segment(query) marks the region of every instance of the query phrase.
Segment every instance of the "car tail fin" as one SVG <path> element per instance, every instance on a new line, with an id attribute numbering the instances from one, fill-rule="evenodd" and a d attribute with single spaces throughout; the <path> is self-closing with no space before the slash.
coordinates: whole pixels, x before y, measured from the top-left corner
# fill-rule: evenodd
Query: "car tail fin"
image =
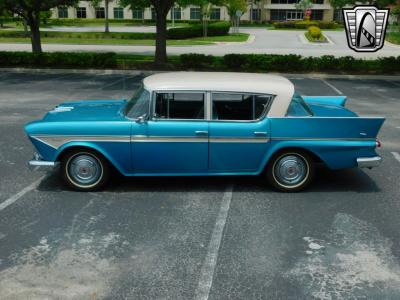
<path id="1" fill-rule="evenodd" d="M 347 100 L 347 97 L 345 96 L 302 96 L 302 97 L 306 103 L 324 104 L 327 105 L 340 106 L 344 107 Z"/>

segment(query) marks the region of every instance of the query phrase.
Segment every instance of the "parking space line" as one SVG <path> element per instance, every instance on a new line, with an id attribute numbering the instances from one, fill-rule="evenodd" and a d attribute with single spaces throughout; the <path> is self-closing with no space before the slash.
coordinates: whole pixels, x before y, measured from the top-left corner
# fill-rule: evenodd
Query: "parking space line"
<path id="1" fill-rule="evenodd" d="M 214 275 L 215 267 L 217 262 L 218 254 L 222 238 L 223 231 L 225 226 L 232 197 L 233 187 L 232 183 L 227 187 L 223 196 L 221 205 L 212 234 L 209 244 L 207 254 L 201 270 L 199 282 L 195 294 L 195 300 L 208 300 L 209 294 L 211 288 Z"/>
<path id="2" fill-rule="evenodd" d="M 321 81 L 335 91 L 337 94 L 342 95 L 344 94 L 337 88 L 332 84 L 327 81 L 323 79 L 320 79 Z"/>
<path id="3" fill-rule="evenodd" d="M 397 152 L 391 152 L 395 159 L 400 163 L 400 154 Z"/>
<path id="4" fill-rule="evenodd" d="M 0 211 L 4 210 L 4 209 L 12 204 L 18 200 L 27 193 L 35 189 L 45 177 L 47 175 L 43 175 L 37 180 L 28 186 L 23 189 L 19 192 L 6 200 L 4 202 L 0 203 Z"/>

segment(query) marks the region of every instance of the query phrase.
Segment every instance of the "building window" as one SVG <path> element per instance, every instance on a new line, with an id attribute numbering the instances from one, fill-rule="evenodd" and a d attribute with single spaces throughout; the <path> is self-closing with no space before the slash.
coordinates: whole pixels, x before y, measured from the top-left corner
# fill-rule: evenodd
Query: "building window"
<path id="1" fill-rule="evenodd" d="M 156 12 L 154 8 L 151 8 L 151 20 L 156 20 Z"/>
<path id="2" fill-rule="evenodd" d="M 271 21 L 285 21 L 296 20 L 300 20 L 304 19 L 304 12 L 301 10 L 289 10 L 280 9 L 276 10 L 271 10 Z"/>
<path id="3" fill-rule="evenodd" d="M 340 9 L 336 9 L 334 12 L 334 21 L 339 23 L 343 23 L 343 17 L 342 10 Z"/>
<path id="4" fill-rule="evenodd" d="M 77 10 L 77 18 L 87 18 L 86 9 L 85 7 L 78 7 Z"/>
<path id="5" fill-rule="evenodd" d="M 105 17 L 105 8 L 103 7 L 97 7 L 96 9 L 95 7 L 95 12 L 97 20 L 98 19 L 104 19 Z"/>
<path id="6" fill-rule="evenodd" d="M 200 8 L 190 8 L 190 19 L 193 20 L 200 20 L 201 17 Z"/>
<path id="7" fill-rule="evenodd" d="M 212 8 L 210 15 L 210 20 L 220 20 L 221 16 L 220 8 Z"/>
<path id="8" fill-rule="evenodd" d="M 261 9 L 251 9 L 252 20 L 255 21 L 260 21 L 261 19 Z"/>
<path id="9" fill-rule="evenodd" d="M 181 8 L 179 7 L 173 7 L 171 10 L 171 17 L 173 14 L 174 19 L 177 20 L 181 20 L 182 16 L 181 12 Z"/>
<path id="10" fill-rule="evenodd" d="M 58 18 L 68 18 L 68 8 L 66 7 L 59 7 L 58 10 Z"/>
<path id="11" fill-rule="evenodd" d="M 324 0 L 314 0 L 313 2 L 316 4 L 324 4 Z"/>
<path id="12" fill-rule="evenodd" d="M 114 10 L 114 19 L 123 19 L 124 17 L 124 12 L 123 8 L 117 7 L 115 7 Z"/>
<path id="13" fill-rule="evenodd" d="M 142 9 L 133 9 L 132 14 L 133 19 L 137 19 L 139 20 L 143 19 L 143 17 L 144 13 Z"/>
<path id="14" fill-rule="evenodd" d="M 323 20 L 323 10 L 312 10 L 311 13 L 311 20 Z"/>
<path id="15" fill-rule="evenodd" d="M 271 3 L 274 4 L 295 4 L 301 1 L 299 0 L 271 0 Z"/>

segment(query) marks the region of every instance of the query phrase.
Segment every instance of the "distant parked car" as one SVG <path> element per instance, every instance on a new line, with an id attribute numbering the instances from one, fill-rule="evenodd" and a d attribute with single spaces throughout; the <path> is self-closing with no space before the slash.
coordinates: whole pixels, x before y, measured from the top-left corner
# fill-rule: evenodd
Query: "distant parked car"
<path id="1" fill-rule="evenodd" d="M 361 117 L 344 107 L 346 96 L 301 96 L 295 92 L 293 84 L 283 77 L 262 74 L 174 72 L 153 75 L 144 79 L 142 85 L 130 100 L 102 100 L 71 102 L 58 105 L 41 120 L 28 123 L 24 129 L 37 150 L 29 166 L 50 167 L 61 166 L 61 174 L 66 183 L 76 190 L 88 191 L 100 189 L 108 181 L 111 167 L 126 176 L 173 176 L 256 175 L 265 174 L 267 179 L 276 189 L 287 192 L 299 191 L 306 187 L 313 176 L 315 163 L 322 162 L 332 169 L 357 167 L 376 167 L 382 159 L 375 151 L 379 144 L 376 138 L 385 118 Z"/>

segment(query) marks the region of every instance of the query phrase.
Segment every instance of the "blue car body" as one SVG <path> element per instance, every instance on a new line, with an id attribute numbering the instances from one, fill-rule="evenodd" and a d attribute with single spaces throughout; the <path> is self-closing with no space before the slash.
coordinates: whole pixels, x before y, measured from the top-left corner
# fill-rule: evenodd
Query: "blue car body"
<path id="1" fill-rule="evenodd" d="M 70 102 L 61 104 L 46 114 L 43 119 L 25 125 L 25 131 L 38 152 L 38 159 L 47 162 L 57 162 L 64 151 L 76 147 L 90 148 L 100 153 L 122 174 L 126 176 L 220 175 L 257 175 L 263 171 L 274 154 L 283 149 L 304 149 L 332 169 L 350 168 L 358 165 L 357 158 L 370 158 L 377 157 L 376 149 L 377 145 L 376 138 L 385 118 L 371 117 L 361 117 L 344 107 L 346 100 L 345 96 L 319 97 L 302 96 L 310 111 L 308 116 L 298 115 L 270 116 L 266 114 L 260 119 L 246 122 L 213 120 L 158 120 L 148 114 L 144 121 L 129 117 L 126 112 L 127 100 L 99 100 Z M 154 101 L 154 91 L 151 91 L 151 106 Z"/>

